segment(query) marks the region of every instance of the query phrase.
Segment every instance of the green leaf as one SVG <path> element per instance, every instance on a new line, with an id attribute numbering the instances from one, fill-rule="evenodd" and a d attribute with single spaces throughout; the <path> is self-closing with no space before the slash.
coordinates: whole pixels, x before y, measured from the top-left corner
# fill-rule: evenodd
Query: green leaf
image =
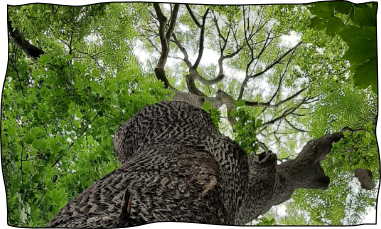
<path id="1" fill-rule="evenodd" d="M 81 80 L 77 80 L 75 84 L 78 89 L 83 90 L 84 86 L 84 82 Z"/>
<path id="2" fill-rule="evenodd" d="M 357 67 L 356 66 L 354 77 L 353 75 L 354 83 L 354 84 L 360 88 L 366 88 L 371 85 L 374 93 L 377 93 L 377 58 L 374 58 L 369 61 L 362 64 Z"/>
<path id="3" fill-rule="evenodd" d="M 46 111 L 43 109 L 39 110 L 38 111 L 38 118 L 43 119 L 44 119 L 46 115 Z"/>
<path id="4" fill-rule="evenodd" d="M 28 218 L 26 212 L 25 214 L 25 210 L 23 207 L 20 213 L 20 221 L 24 223 L 26 223 L 27 219 Z"/>
<path id="5" fill-rule="evenodd" d="M 230 112 L 230 115 L 234 117 L 237 112 L 236 109 L 232 109 Z"/>
<path id="6" fill-rule="evenodd" d="M 377 32 L 376 27 L 372 26 L 362 26 L 362 28 L 364 36 L 373 41 L 373 42 L 377 40 Z"/>
<path id="7" fill-rule="evenodd" d="M 36 137 L 42 137 L 45 133 L 44 134 L 44 129 L 41 127 L 36 127 L 32 129 L 31 133 Z"/>
<path id="8" fill-rule="evenodd" d="M 100 75 L 99 71 L 96 69 L 92 69 L 92 75 L 95 77 L 99 77 Z"/>
<path id="9" fill-rule="evenodd" d="M 360 64 L 368 60 L 375 58 L 377 58 L 377 44 L 375 41 L 371 40 L 371 41 L 365 38 L 358 38 L 358 39 L 347 43 L 349 47 L 348 51 L 344 54 L 343 58 L 348 60 L 353 63 L 358 64 Z"/>
<path id="10" fill-rule="evenodd" d="M 339 13 L 346 14 L 348 15 L 350 11 L 354 4 L 350 2 L 344 1 L 334 1 L 336 2 L 332 2 L 330 3 L 334 3 L 335 7 L 335 13 Z"/>
<path id="11" fill-rule="evenodd" d="M 347 138 L 351 135 L 351 132 L 350 131 L 346 131 L 344 132 L 343 133 L 344 137 Z"/>
<path id="12" fill-rule="evenodd" d="M 37 149 L 40 150 L 44 151 L 45 150 L 47 149 L 47 143 L 44 141 L 41 140 L 37 140 L 33 142 L 32 146 Z"/>
<path id="13" fill-rule="evenodd" d="M 351 12 L 350 17 L 353 23 L 354 23 L 361 26 L 376 26 L 376 17 L 377 9 L 376 7 L 372 7 L 360 8 L 359 6 L 355 6 L 353 11 Z"/>
<path id="14" fill-rule="evenodd" d="M 205 101 L 203 104 L 203 109 L 206 110 L 210 110 L 212 106 L 211 107 L 211 102 L 209 101 Z"/>
<path id="15" fill-rule="evenodd" d="M 369 37 L 364 33 L 364 30 L 356 26 L 348 26 L 348 27 L 340 31 L 339 35 L 346 43 L 350 43 L 356 40 L 358 39 L 356 38 L 365 38 Z"/>
<path id="16" fill-rule="evenodd" d="M 67 54 L 66 54 L 64 58 L 68 61 L 72 59 L 71 55 Z"/>
<path id="17" fill-rule="evenodd" d="M 366 144 L 370 143 L 371 141 L 371 139 L 367 138 L 363 138 L 363 142 Z"/>
<path id="18" fill-rule="evenodd" d="M 117 72 L 116 77 L 118 79 L 123 79 L 124 78 L 124 74 L 121 72 Z"/>
<path id="19" fill-rule="evenodd" d="M 39 174 L 35 174 L 32 178 L 32 182 L 35 183 L 36 183 L 40 182 L 41 178 L 41 175 Z"/>
<path id="20" fill-rule="evenodd" d="M 108 91 L 114 92 L 118 91 L 118 86 L 114 84 L 111 84 L 108 89 L 110 90 Z"/>
<path id="21" fill-rule="evenodd" d="M 25 142 L 28 144 L 32 144 L 35 139 L 35 138 L 34 134 L 33 134 L 29 132 L 28 131 L 25 135 Z"/>
<path id="22" fill-rule="evenodd" d="M 11 138 L 15 137 L 16 129 L 14 126 L 9 126 L 7 130 L 7 132 L 8 136 L 13 137 Z"/>
<path id="23" fill-rule="evenodd" d="M 256 125 L 254 126 L 259 127 L 263 126 L 262 121 L 261 119 L 257 119 L 256 121 Z"/>
<path id="24" fill-rule="evenodd" d="M 321 2 L 317 3 L 311 4 L 313 6 L 309 8 L 311 14 L 316 15 L 317 18 L 328 18 L 335 14 L 334 9 L 334 8 L 331 2 Z"/>
<path id="25" fill-rule="evenodd" d="M 61 144 L 58 140 L 52 137 L 50 138 L 48 138 L 47 141 L 49 143 L 49 147 L 52 151 L 57 152 L 59 151 Z"/>
<path id="26" fill-rule="evenodd" d="M 322 26 L 326 29 L 326 33 L 331 36 L 335 36 L 338 33 L 345 28 L 345 26 L 342 20 L 342 19 L 335 17 L 331 17 L 333 18 L 330 18 L 321 22 L 321 26 Z"/>
<path id="27" fill-rule="evenodd" d="M 245 105 L 245 101 L 244 101 L 240 99 L 240 100 L 235 101 L 235 104 L 238 108 L 240 106 L 244 106 Z"/>
<path id="28" fill-rule="evenodd" d="M 371 134 L 368 132 L 365 133 L 366 138 L 371 138 Z"/>

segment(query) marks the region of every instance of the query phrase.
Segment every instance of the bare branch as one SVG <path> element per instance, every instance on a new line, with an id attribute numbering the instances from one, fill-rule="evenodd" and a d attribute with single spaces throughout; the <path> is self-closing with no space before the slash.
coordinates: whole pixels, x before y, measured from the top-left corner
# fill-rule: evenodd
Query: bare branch
<path id="1" fill-rule="evenodd" d="M 193 13 L 193 12 L 189 6 L 189 4 L 185 4 L 188 11 L 192 19 L 193 20 L 197 27 L 201 28 L 201 25 L 200 24 L 195 17 Z"/>
<path id="2" fill-rule="evenodd" d="M 208 7 L 203 17 L 203 23 L 201 27 L 199 47 L 199 51 L 198 56 L 196 60 L 196 61 L 192 67 L 193 69 L 197 69 L 197 68 L 199 64 L 203 54 L 204 44 L 204 39 L 205 27 L 205 23 L 206 17 L 209 11 L 209 9 Z"/>
<path id="3" fill-rule="evenodd" d="M 169 52 L 168 48 L 169 48 L 167 43 L 165 31 L 165 26 L 167 19 L 162 13 L 162 12 L 158 3 L 153 3 L 154 8 L 157 16 L 159 20 L 159 35 L 162 48 L 161 55 L 159 59 L 157 67 L 160 69 L 164 69 L 168 52 Z"/>
<path id="4" fill-rule="evenodd" d="M 304 103 L 306 99 L 303 99 L 302 102 L 298 103 L 300 104 L 298 105 L 293 108 L 288 109 L 282 113 L 282 115 L 272 120 L 265 123 L 263 123 L 263 127 L 262 130 L 268 126 L 275 123 L 276 122 L 285 118 L 294 111 L 298 108 Z"/>
<path id="5" fill-rule="evenodd" d="M 282 55 L 279 59 L 275 61 L 271 64 L 265 68 L 266 69 L 254 75 L 253 75 L 249 77 L 253 78 L 257 77 L 263 74 L 273 67 L 275 65 L 280 63 L 280 61 L 292 51 L 296 49 L 301 43 L 302 45 L 302 42 L 299 42 L 297 45 L 292 48 Z"/>
<path id="6" fill-rule="evenodd" d="M 179 8 L 180 5 L 179 4 L 175 4 L 172 14 L 171 13 L 170 24 L 168 30 L 166 34 L 166 38 L 168 44 L 169 42 L 169 40 L 172 35 L 177 19 Z"/>
<path id="7" fill-rule="evenodd" d="M 14 66 L 12 62 L 9 62 L 11 66 L 14 70 L 15 71 L 18 78 L 19 84 L 21 91 L 22 96 L 24 96 L 22 84 L 21 86 L 21 82 L 17 68 Z"/>
<path id="8" fill-rule="evenodd" d="M 199 73 L 195 71 L 191 71 L 192 78 L 199 81 L 203 84 L 208 86 L 216 84 L 223 80 L 223 78 L 226 76 L 223 74 L 218 75 L 215 79 L 209 80 L 206 79 L 199 75 Z"/>
<path id="9" fill-rule="evenodd" d="M 296 127 L 290 123 L 287 119 L 286 117 L 285 120 L 293 129 L 294 129 L 300 132 L 309 132 L 304 130 L 303 130 Z"/>
<path id="10" fill-rule="evenodd" d="M 294 50 L 289 59 L 286 66 L 284 71 L 283 72 L 283 73 L 280 78 L 278 85 L 278 88 L 277 89 L 269 101 L 270 104 L 274 98 L 279 91 L 282 83 L 283 78 L 288 69 L 290 63 L 292 59 L 295 52 L 295 50 Z M 266 110 L 266 106 L 262 111 L 261 113 L 262 113 Z"/>
<path id="11" fill-rule="evenodd" d="M 172 42 L 176 44 L 176 45 L 180 50 L 183 54 L 184 55 L 184 59 L 183 59 L 186 64 L 189 67 L 187 68 L 191 68 L 192 66 L 191 62 L 189 61 L 189 57 L 187 52 L 186 50 L 177 39 L 175 33 L 172 34 L 173 40 L 171 40 Z"/>

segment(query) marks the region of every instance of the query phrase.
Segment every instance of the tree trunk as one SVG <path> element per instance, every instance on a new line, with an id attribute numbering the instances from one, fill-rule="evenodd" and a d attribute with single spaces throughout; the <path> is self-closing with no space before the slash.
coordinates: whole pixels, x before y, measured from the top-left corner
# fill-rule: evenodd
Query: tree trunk
<path id="1" fill-rule="evenodd" d="M 67 204 L 46 227 L 120 227 L 133 226 L 162 221 L 172 221 L 206 223 L 232 225 L 243 225 L 268 211 L 271 207 L 289 199 L 296 188 L 324 189 L 328 187 L 329 181 L 319 163 L 331 149 L 332 143 L 344 137 L 341 131 L 309 142 L 295 160 L 276 166 L 276 155 L 269 151 L 256 155 L 252 153 L 247 157 L 242 149 L 233 141 L 219 132 L 206 112 L 185 102 L 172 102 L 164 101 L 145 108 L 119 127 L 114 136 L 114 150 L 121 167 L 103 177 Z"/>

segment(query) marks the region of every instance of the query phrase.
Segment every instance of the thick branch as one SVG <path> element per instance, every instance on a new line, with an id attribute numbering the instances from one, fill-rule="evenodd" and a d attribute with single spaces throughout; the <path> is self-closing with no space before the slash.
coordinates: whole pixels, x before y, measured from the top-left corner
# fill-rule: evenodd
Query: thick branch
<path id="1" fill-rule="evenodd" d="M 201 60 L 203 54 L 204 44 L 204 39 L 205 27 L 205 23 L 206 17 L 209 11 L 209 9 L 208 7 L 203 17 L 203 23 L 201 27 L 199 47 L 199 51 L 198 56 L 192 68 L 196 70 Z"/>
<path id="2" fill-rule="evenodd" d="M 173 32 L 177 19 L 179 8 L 180 5 L 179 4 L 175 4 L 171 17 L 171 19 L 169 20 L 171 20 L 168 30 L 166 34 L 166 38 L 168 44 L 169 42 L 169 40 Z"/>
<path id="3" fill-rule="evenodd" d="M 189 70 L 192 66 L 191 62 L 189 61 L 189 57 L 187 52 L 186 50 L 177 39 L 176 35 L 175 34 L 174 32 L 172 35 L 173 39 L 172 41 L 171 39 L 172 42 L 176 44 L 176 45 L 180 50 L 183 54 L 184 55 L 184 59 L 183 59 L 187 66 L 188 66 Z"/>
<path id="4" fill-rule="evenodd" d="M 9 35 L 11 39 L 25 54 L 31 58 L 37 60 L 35 59 L 39 58 L 41 54 L 42 56 L 44 53 L 45 52 L 41 49 L 29 43 L 20 32 L 18 28 L 13 29 L 11 21 L 8 18 L 7 22 Z"/>
<path id="5" fill-rule="evenodd" d="M 200 24 L 195 17 L 193 13 L 188 4 L 185 4 L 188 11 L 192 19 L 193 20 L 197 27 L 201 28 L 201 25 Z"/>
<path id="6" fill-rule="evenodd" d="M 222 74 L 217 76 L 217 77 L 211 80 L 208 80 L 199 75 L 195 70 L 192 70 L 190 76 L 193 80 L 197 80 L 201 82 L 203 84 L 208 86 L 216 84 L 223 80 L 223 78 L 226 76 Z"/>
<path id="7" fill-rule="evenodd" d="M 154 8 L 156 12 L 157 16 L 159 20 L 159 35 L 162 48 L 161 55 L 158 62 L 157 68 L 164 70 L 164 67 L 168 56 L 169 50 L 169 44 L 168 46 L 169 39 L 172 35 L 177 18 L 177 17 L 179 6 L 178 4 L 175 5 L 174 10 L 172 13 L 171 18 L 171 22 L 169 27 L 167 33 L 165 33 L 165 30 L 167 19 L 163 14 L 158 3 L 153 3 Z"/>

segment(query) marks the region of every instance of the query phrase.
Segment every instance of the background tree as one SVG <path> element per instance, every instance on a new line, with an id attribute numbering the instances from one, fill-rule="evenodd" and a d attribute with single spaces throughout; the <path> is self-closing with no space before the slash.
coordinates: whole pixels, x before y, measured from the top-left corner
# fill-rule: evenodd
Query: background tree
<path id="1" fill-rule="evenodd" d="M 347 47 L 343 40 L 309 28 L 311 15 L 308 6 L 239 6 L 233 7 L 213 6 L 140 4 L 106 4 L 81 7 L 71 7 L 52 5 L 28 5 L 9 8 L 8 23 L 10 40 L 8 68 L 2 103 L 2 159 L 7 190 L 9 221 L 11 225 L 26 226 L 45 225 L 60 208 L 96 180 L 119 166 L 112 153 L 112 137 L 117 127 L 143 107 L 166 98 L 188 102 L 209 112 L 221 131 L 231 135 L 247 153 L 270 149 L 283 159 L 279 163 L 296 158 L 306 141 L 337 132 L 347 125 L 355 131 L 376 116 L 376 95 L 367 89 L 359 90 L 353 86 L 349 63 L 342 56 Z M 346 174 L 335 173 L 334 166 L 327 166 L 326 173 L 342 182 L 339 187 L 349 187 L 348 180 L 356 168 L 367 169 L 378 179 L 378 155 L 372 127 L 368 125 L 354 135 L 360 142 L 350 146 L 352 136 L 340 143 L 361 153 L 341 158 L 346 151 L 340 152 L 327 162 L 345 168 Z M 320 206 L 307 208 L 309 193 L 301 191 L 294 196 L 295 207 L 308 212 L 314 224 L 357 224 L 361 218 L 352 217 L 352 221 L 343 221 L 351 207 L 339 205 L 349 195 L 350 189 L 332 190 L 332 184 L 327 191 L 312 195 L 311 199 L 319 198 L 336 206 L 330 209 L 325 203 Z M 375 203 L 376 190 L 356 194 L 356 203 L 365 202 L 361 207 L 353 210 L 361 215 L 367 205 Z M 289 45 L 282 42 L 285 35 L 296 33 L 302 34 L 302 41 Z M 135 55 L 145 49 L 151 54 L 145 64 L 141 63 Z M 203 64 L 212 49 L 218 57 L 212 62 Z M 332 202 L 339 192 L 340 199 Z M 328 188 L 326 182 L 319 188 Z M 366 175 L 371 184 L 373 179 Z"/>

